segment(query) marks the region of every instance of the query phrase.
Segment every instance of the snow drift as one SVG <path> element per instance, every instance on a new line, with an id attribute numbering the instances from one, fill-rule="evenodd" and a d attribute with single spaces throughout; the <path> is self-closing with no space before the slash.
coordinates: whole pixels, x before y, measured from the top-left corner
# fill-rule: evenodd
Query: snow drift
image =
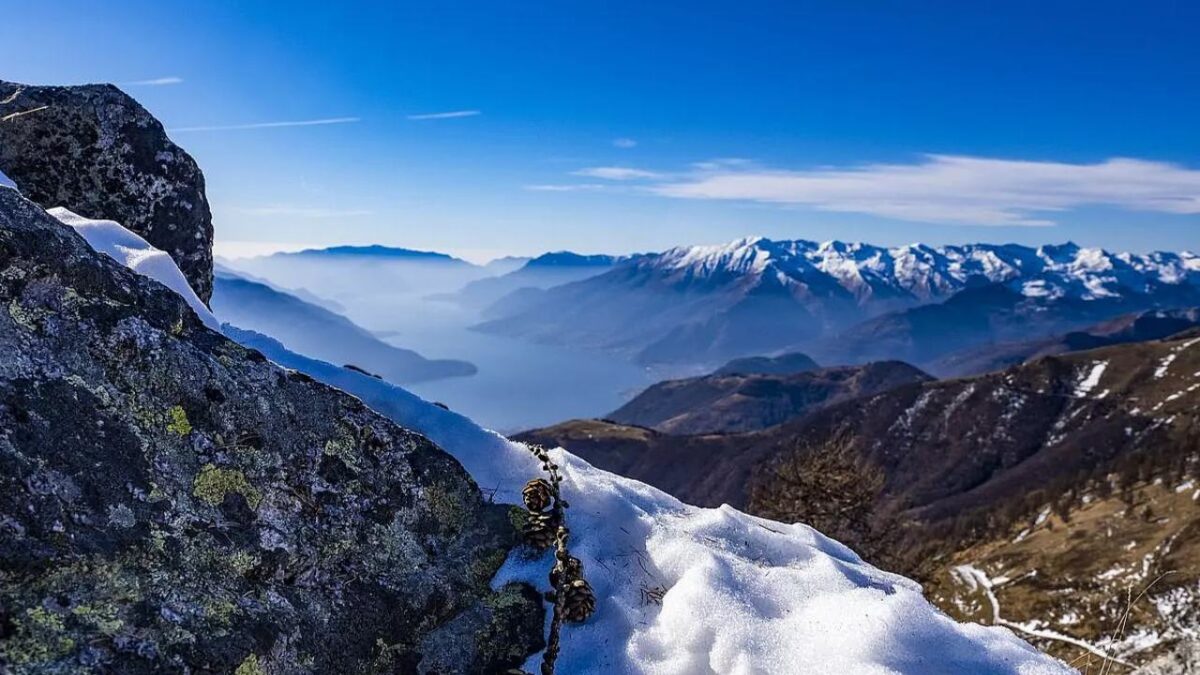
<path id="1" fill-rule="evenodd" d="M 559 673 L 791 673 L 1052 674 L 1075 672 L 1019 640 L 1008 629 L 956 623 L 926 602 L 917 583 L 873 568 L 840 544 L 801 524 L 785 525 L 745 515 L 729 507 L 704 509 L 688 506 L 653 488 L 597 469 L 558 448 L 551 453 L 563 470 L 573 553 L 580 558 L 598 597 L 597 613 L 585 624 L 565 627 Z M 226 325 L 227 335 L 278 363 L 356 395 L 381 414 L 421 432 L 458 459 L 486 493 L 505 503 L 519 503 L 521 486 L 541 470 L 527 449 L 387 382 L 291 353 L 273 339 Z M 167 256 L 111 221 L 90 221 L 57 209 L 55 215 L 78 230 L 94 248 L 181 293 L 206 323 L 215 322 Z M 545 590 L 551 553 L 535 556 L 512 555 L 492 582 L 497 585 L 520 579 Z M 526 669 L 536 670 L 536 655 Z"/>
<path id="2" fill-rule="evenodd" d="M 82 217 L 64 208 L 49 208 L 48 213 L 64 224 L 71 227 L 84 238 L 93 249 L 112 258 L 135 272 L 155 280 L 171 289 L 183 298 L 208 328 L 220 332 L 220 324 L 193 290 L 172 258 L 165 252 L 151 246 L 146 240 L 111 220 L 95 220 Z"/>

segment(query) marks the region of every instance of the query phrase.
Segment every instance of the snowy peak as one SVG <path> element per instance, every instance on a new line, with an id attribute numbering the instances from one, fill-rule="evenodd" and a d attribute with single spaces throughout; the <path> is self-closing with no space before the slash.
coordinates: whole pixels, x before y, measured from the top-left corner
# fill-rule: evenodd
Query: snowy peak
<path id="1" fill-rule="evenodd" d="M 968 286 L 984 283 L 1004 283 L 1029 297 L 1095 299 L 1119 296 L 1126 293 L 1151 293 L 1161 285 L 1200 284 L 1200 260 L 1194 254 L 1162 252 L 1146 254 L 1114 253 L 1098 248 L 1083 248 L 1071 242 L 1034 248 L 1016 245 L 969 245 L 938 247 L 916 244 L 887 248 L 856 242 L 830 241 L 819 243 L 803 240 L 775 241 L 760 237 L 747 237 L 726 244 L 678 247 L 636 260 L 641 269 L 681 281 L 754 282 L 763 279 L 779 280 L 785 287 L 819 288 L 835 285 L 861 302 L 894 298 L 925 302 L 948 296 Z"/>
<path id="2" fill-rule="evenodd" d="M 693 278 L 703 278 L 721 275 L 737 276 L 750 274 L 757 275 L 763 273 L 776 253 L 774 243 L 761 237 L 751 237 L 736 240 L 724 245 L 676 247 L 661 254 L 649 256 L 651 266 L 685 274 Z"/>

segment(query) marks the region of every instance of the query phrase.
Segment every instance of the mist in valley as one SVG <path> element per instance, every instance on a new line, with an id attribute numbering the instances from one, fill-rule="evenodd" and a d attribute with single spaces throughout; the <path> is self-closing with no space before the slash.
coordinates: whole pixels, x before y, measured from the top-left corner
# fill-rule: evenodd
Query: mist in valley
<path id="1" fill-rule="evenodd" d="M 345 335 L 326 332 L 327 322 L 265 321 L 280 310 L 259 306 L 253 315 L 221 316 L 232 323 L 259 323 L 239 326 L 271 335 L 290 347 L 340 365 L 352 365 L 400 384 L 428 400 L 438 402 L 504 434 L 546 425 L 565 419 L 602 416 L 616 409 L 646 387 L 666 377 L 698 374 L 703 369 L 683 367 L 653 368 L 637 365 L 620 353 L 493 334 L 473 329 L 485 320 L 489 304 L 477 300 L 491 282 L 506 293 L 549 286 L 605 270 L 599 267 L 572 275 L 558 267 L 543 275 L 525 270 L 517 284 L 496 271 L 512 276 L 512 270 L 474 265 L 447 257 L 415 259 L 395 253 L 331 254 L 326 251 L 223 261 L 228 274 L 271 284 L 278 292 L 340 314 L 379 342 L 437 362 L 470 363 L 476 372 L 465 375 L 455 368 L 442 377 L 423 377 L 408 381 L 362 363 L 363 347 L 351 348 L 336 354 L 315 354 L 302 346 L 318 342 L 330 350 L 347 344 Z"/>

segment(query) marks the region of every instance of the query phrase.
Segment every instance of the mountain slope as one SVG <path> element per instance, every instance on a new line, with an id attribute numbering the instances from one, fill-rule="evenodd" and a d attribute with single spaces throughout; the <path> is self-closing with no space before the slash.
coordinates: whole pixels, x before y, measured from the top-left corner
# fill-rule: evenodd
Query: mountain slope
<path id="1" fill-rule="evenodd" d="M 1022 303 L 1055 314 L 1061 306 L 1068 320 L 1095 321 L 1120 313 L 1162 305 L 1194 304 L 1200 295 L 1200 259 L 1189 253 L 1117 254 L 1070 245 L 1037 247 L 983 245 L 932 247 L 913 245 L 889 249 L 841 242 L 773 241 L 758 238 L 739 240 L 726 245 L 681 247 L 656 254 L 637 256 L 596 277 L 550 289 L 495 315 L 479 329 L 536 340 L 577 344 L 625 352 L 645 363 L 718 363 L 735 357 L 808 345 L 877 316 L 943 300 L 979 286 L 998 285 L 1013 294 L 1007 305 Z M 854 355 L 855 360 L 904 359 L 906 354 Z M 1064 322 L 1048 322 L 1048 330 L 1060 330 Z"/>
<path id="2" fill-rule="evenodd" d="M 1130 662 L 1142 662 L 1179 644 L 1197 623 L 1192 590 L 1200 581 L 1199 550 L 1187 533 L 1200 526 L 1200 506 L 1192 499 L 1176 499 L 1177 489 L 1200 475 L 1200 338 L 1123 345 L 1043 359 L 991 375 L 906 388 L 833 407 L 780 430 L 776 454 L 751 483 L 748 509 L 765 516 L 821 523 L 872 558 L 925 579 L 956 615 L 978 617 L 991 610 L 979 602 L 982 583 L 1005 599 L 1003 617 L 1036 632 L 1039 625 L 1097 646 Z M 1126 608 L 1125 590 L 1137 593 L 1168 569 L 1174 572 L 1154 586 L 1128 621 L 1127 634 L 1141 640 L 1114 640 Z M 1045 635 L 1031 639 L 1059 654 L 1079 655 L 1080 647 Z M 839 509 L 846 499 L 856 506 Z"/>
<path id="3" fill-rule="evenodd" d="M 609 422 L 572 422 L 520 435 L 519 439 L 561 444 L 599 466 L 627 472 L 700 505 L 727 503 L 775 520 L 814 522 L 874 561 L 918 578 L 955 617 L 994 622 L 990 597 L 1000 598 L 1001 618 L 1028 639 L 1068 659 L 1100 653 L 1141 664 L 1173 650 L 1185 650 L 1197 622 L 1195 589 L 1200 582 L 1200 550 L 1192 533 L 1200 524 L 1200 507 L 1194 485 L 1200 485 L 1200 335 L 1186 334 L 1168 340 L 1126 344 L 1047 358 L 975 378 L 912 384 L 831 405 L 771 429 L 743 434 L 675 436 Z M 1135 605 L 1124 638 L 1116 638 L 1129 599 L 1169 570 Z"/>
<path id="4" fill-rule="evenodd" d="M 827 368 L 786 375 L 718 373 L 701 377 L 661 382 L 650 387 L 607 417 L 621 424 L 648 427 L 669 434 L 694 434 L 740 432 L 767 428 L 827 405 L 908 384 L 926 381 L 930 378 L 919 370 L 901 362 L 878 362 L 859 366 Z"/>
<path id="5" fill-rule="evenodd" d="M 947 300 L 883 315 L 854 326 L 810 347 L 818 357 L 827 362 L 858 362 L 883 358 L 897 358 L 935 370 L 939 360 L 989 344 L 1023 341 L 1075 331 L 1130 313 L 1137 313 L 1156 308 L 1191 307 L 1200 297 L 1200 286 L 1188 284 L 1157 286 L 1147 293 L 1121 293 L 1095 298 L 1027 296 L 1005 285 L 994 284 L 961 291 Z"/>
<path id="6" fill-rule="evenodd" d="M 1126 315 L 1072 332 L 1044 339 L 990 344 L 948 354 L 930 364 L 930 371 L 943 377 L 967 376 L 997 370 L 1041 357 L 1119 344 L 1166 338 L 1200 325 L 1200 309 L 1156 310 Z"/>
<path id="7" fill-rule="evenodd" d="M 382 341 L 344 317 L 262 284 L 227 274 L 217 273 L 211 307 L 222 321 L 275 337 L 292 350 L 335 363 L 352 365 L 380 375 L 390 381 L 402 384 L 473 375 L 476 371 L 473 365 L 463 361 L 426 359 L 414 351 L 398 348 Z"/>

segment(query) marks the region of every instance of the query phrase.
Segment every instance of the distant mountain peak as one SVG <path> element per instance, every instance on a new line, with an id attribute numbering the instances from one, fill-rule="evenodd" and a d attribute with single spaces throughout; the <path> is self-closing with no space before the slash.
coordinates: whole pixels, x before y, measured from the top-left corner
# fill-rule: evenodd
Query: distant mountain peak
<path id="1" fill-rule="evenodd" d="M 444 253 L 386 246 L 377 244 L 369 245 L 342 245 L 323 248 L 306 249 L 298 252 L 289 252 L 272 254 L 279 257 L 297 257 L 330 256 L 349 257 L 353 256 L 415 260 L 423 260 L 431 262 L 442 262 L 456 264 L 471 265 L 471 263 Z"/>
<path id="2" fill-rule="evenodd" d="M 570 251 L 562 250 L 542 254 L 528 261 L 525 267 L 599 267 L 610 266 L 620 259 L 616 256 L 603 254 L 581 254 Z"/>

